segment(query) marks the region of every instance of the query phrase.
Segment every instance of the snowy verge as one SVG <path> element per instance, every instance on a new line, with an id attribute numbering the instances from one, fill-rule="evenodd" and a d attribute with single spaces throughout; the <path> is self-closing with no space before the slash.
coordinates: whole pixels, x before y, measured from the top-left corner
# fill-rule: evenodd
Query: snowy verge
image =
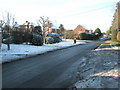
<path id="1" fill-rule="evenodd" d="M 46 53 L 44 52 L 53 51 L 58 49 L 62 49 L 63 48 L 72 46 L 82 44 L 86 44 L 86 42 L 90 42 L 92 41 L 84 40 L 85 41 L 81 40 L 77 40 L 76 44 L 73 43 L 73 40 L 64 40 L 59 43 L 51 44 L 45 44 L 42 46 L 37 46 L 22 44 L 11 44 L 10 46 L 11 48 L 8 52 L 7 47 L 7 45 L 3 44 L 2 45 L 2 49 L 0 54 L 0 58 L 3 58 L 1 59 L 0 59 L 0 63 L 10 62 L 14 60 L 18 60 L 24 58 L 36 55 Z"/>
<path id="2" fill-rule="evenodd" d="M 118 56 L 120 52 L 120 50 L 116 50 L 111 48 L 112 49 L 105 49 L 93 50 L 93 51 L 89 53 L 87 57 L 86 58 L 85 56 L 86 60 L 85 62 L 83 59 L 84 63 L 80 64 L 78 68 L 78 72 L 76 73 L 79 73 L 77 77 L 79 77 L 78 80 L 73 86 L 78 89 L 81 88 L 119 88 L 120 87 L 119 84 L 119 77 L 120 79 L 119 70 L 120 72 L 119 64 L 119 60 Z M 116 89 L 118 90 L 120 89 Z"/>

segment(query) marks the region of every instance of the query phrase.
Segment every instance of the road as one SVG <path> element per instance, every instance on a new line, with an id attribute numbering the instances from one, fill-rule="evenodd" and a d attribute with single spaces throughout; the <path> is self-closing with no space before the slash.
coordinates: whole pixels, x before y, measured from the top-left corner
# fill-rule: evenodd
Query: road
<path id="1" fill-rule="evenodd" d="M 75 76 L 77 72 L 76 68 L 77 70 L 78 65 L 80 65 L 81 61 L 82 58 L 86 57 L 88 53 L 100 44 L 103 43 L 100 41 L 94 41 L 94 42 L 83 45 L 80 45 L 64 49 L 52 52 L 47 53 L 43 55 L 39 55 L 31 58 L 27 58 L 23 60 L 16 61 L 9 63 L 3 64 L 2 67 L 2 80 L 3 88 L 63 88 L 67 87 L 73 83 L 74 81 L 75 83 Z"/>

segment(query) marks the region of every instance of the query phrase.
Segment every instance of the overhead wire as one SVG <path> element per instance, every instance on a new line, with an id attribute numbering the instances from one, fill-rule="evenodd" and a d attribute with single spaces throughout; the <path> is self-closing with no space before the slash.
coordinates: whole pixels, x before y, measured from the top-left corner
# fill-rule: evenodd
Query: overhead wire
<path id="1" fill-rule="evenodd" d="M 116 6 L 112 4 L 105 6 L 93 9 L 81 12 L 72 14 L 67 15 L 59 17 L 57 18 L 63 18 L 67 17 L 78 16 L 82 14 L 82 15 L 85 14 L 91 13 L 97 11 L 111 7 L 112 7 Z"/>

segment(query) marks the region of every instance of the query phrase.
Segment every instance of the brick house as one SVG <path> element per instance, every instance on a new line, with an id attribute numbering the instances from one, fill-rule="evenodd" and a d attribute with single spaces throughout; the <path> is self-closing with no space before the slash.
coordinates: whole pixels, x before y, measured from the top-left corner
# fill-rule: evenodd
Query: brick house
<path id="1" fill-rule="evenodd" d="M 49 33 L 61 33 L 61 30 L 55 26 L 52 26 L 52 27 L 48 29 Z"/>
<path id="2" fill-rule="evenodd" d="M 84 27 L 80 25 L 78 25 L 73 31 L 74 34 L 79 34 L 85 32 L 89 32 L 89 30 L 88 30 Z"/>

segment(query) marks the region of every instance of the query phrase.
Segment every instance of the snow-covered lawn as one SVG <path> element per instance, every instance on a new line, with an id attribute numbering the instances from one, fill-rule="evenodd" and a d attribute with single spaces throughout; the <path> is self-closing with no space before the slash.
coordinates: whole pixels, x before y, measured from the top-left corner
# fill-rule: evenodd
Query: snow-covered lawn
<path id="1" fill-rule="evenodd" d="M 88 42 L 89 41 L 77 40 L 77 43 L 75 44 L 74 45 L 73 40 L 63 40 L 62 42 L 54 44 L 46 44 L 42 46 L 37 46 L 22 44 L 18 44 L 20 45 L 15 44 L 11 44 L 10 47 L 11 48 L 8 52 L 7 47 L 7 45 L 3 44 L 2 45 L 2 49 L 0 54 L 0 58 L 3 58 L 1 59 L 0 59 L 0 63 L 9 62 L 13 60 L 16 60 L 22 58 L 28 57 L 30 56 L 39 54 L 44 53 L 48 51 L 50 51 L 62 48 L 71 46 L 81 44 Z"/>

